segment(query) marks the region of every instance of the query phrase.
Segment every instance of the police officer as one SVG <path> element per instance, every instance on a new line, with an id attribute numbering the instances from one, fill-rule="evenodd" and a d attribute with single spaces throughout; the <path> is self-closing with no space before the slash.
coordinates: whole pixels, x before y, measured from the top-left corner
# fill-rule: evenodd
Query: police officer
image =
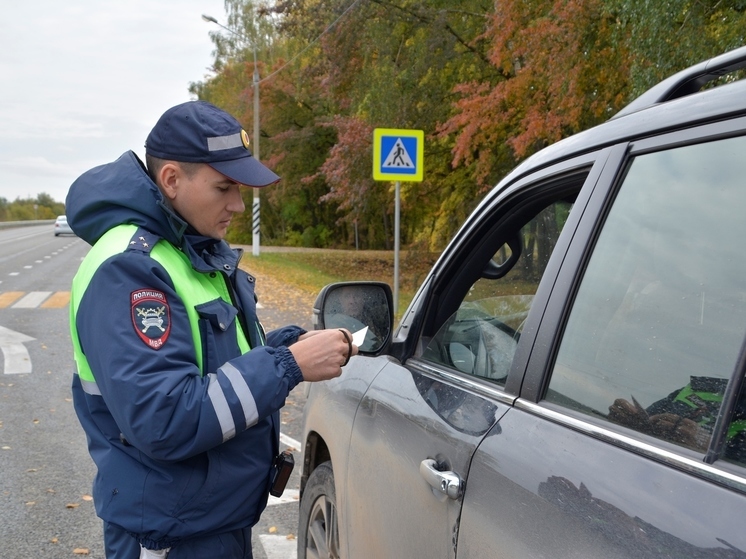
<path id="1" fill-rule="evenodd" d="M 250 155 L 247 134 L 233 117 L 209 103 L 197 101 L 174 106 L 160 118 L 145 142 L 147 167 L 130 151 L 114 162 L 87 171 L 71 186 L 65 207 L 73 231 L 92 246 L 73 281 L 71 304 L 71 329 L 77 369 L 72 388 L 76 412 L 87 435 L 89 450 L 97 468 L 93 491 L 97 514 L 103 519 L 107 558 L 168 557 L 172 559 L 215 557 L 251 558 L 251 530 L 266 505 L 274 458 L 279 454 L 279 412 L 290 390 L 302 381 L 319 381 L 339 376 L 342 367 L 357 350 L 345 329 L 308 332 L 294 325 L 264 334 L 257 319 L 253 277 L 237 267 L 242 255 L 223 240 L 233 214 L 244 211 L 241 186 L 264 187 L 280 179 Z"/>

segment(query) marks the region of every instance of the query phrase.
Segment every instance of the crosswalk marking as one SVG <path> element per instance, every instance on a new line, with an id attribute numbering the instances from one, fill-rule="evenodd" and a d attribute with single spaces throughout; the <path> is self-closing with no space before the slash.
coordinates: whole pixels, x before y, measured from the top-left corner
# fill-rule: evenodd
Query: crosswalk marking
<path id="1" fill-rule="evenodd" d="M 61 308 L 66 307 L 70 300 L 70 291 L 63 291 L 61 292 L 56 292 L 40 305 L 41 308 Z"/>
<path id="2" fill-rule="evenodd" d="M 21 308 L 25 309 L 40 308 L 63 308 L 68 305 L 70 298 L 70 291 L 64 291 L 54 292 L 42 291 L 23 292 L 21 291 L 10 291 L 6 292 L 0 292 L 0 309 L 5 308 Z"/>
<path id="3" fill-rule="evenodd" d="M 36 308 L 45 300 L 51 295 L 51 292 L 38 291 L 28 293 L 17 302 L 13 306 L 13 308 Z"/>
<path id="4" fill-rule="evenodd" d="M 24 292 L 4 292 L 0 294 L 0 308 L 6 308 L 14 303 L 24 295 Z"/>

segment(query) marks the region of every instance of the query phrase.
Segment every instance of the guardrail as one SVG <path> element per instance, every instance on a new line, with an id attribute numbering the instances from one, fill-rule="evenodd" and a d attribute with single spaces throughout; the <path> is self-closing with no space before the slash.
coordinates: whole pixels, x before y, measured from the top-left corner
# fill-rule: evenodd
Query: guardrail
<path id="1" fill-rule="evenodd" d="M 51 225 L 55 223 L 54 219 L 50 220 L 34 220 L 16 221 L 12 221 L 0 222 L 0 229 L 29 226 L 38 225 L 44 225 L 48 224 Z"/>

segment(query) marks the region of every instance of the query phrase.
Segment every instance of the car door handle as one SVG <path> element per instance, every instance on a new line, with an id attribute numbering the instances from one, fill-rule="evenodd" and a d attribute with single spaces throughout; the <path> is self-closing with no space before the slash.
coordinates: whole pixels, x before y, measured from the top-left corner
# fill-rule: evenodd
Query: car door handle
<path id="1" fill-rule="evenodd" d="M 438 470 L 438 463 L 432 459 L 426 459 L 421 462 L 419 469 L 422 476 L 432 488 L 434 494 L 442 500 L 446 498 L 457 499 L 463 495 L 464 487 L 464 482 L 459 475 L 452 471 L 442 471 Z"/>

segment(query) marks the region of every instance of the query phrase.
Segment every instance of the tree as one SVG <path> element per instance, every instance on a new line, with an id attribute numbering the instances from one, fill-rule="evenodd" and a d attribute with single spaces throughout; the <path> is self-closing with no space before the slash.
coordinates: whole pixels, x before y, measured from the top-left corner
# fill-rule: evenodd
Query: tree
<path id="1" fill-rule="evenodd" d="M 455 87 L 461 97 L 456 103 L 457 113 L 439 129 L 442 135 L 456 134 L 453 165 L 476 163 L 476 178 L 485 188 L 492 184 L 496 169 L 501 176 L 519 160 L 564 137 L 606 120 L 626 102 L 628 92 L 626 76 L 629 63 L 628 51 L 614 41 L 616 22 L 609 15 L 600 0 L 538 0 L 528 3 L 517 0 L 498 1 L 485 35 L 490 44 L 489 59 L 498 72 L 494 80 L 466 82 Z"/>
<path id="2" fill-rule="evenodd" d="M 262 158 L 284 178 L 280 186 L 267 189 L 262 218 L 263 235 L 288 242 L 306 242 L 310 235 L 314 242 L 352 242 L 355 223 L 363 233 L 364 245 L 372 247 L 391 246 L 393 195 L 386 185 L 375 185 L 370 178 L 372 165 L 371 138 L 361 138 L 360 131 L 379 126 L 424 129 L 435 146 L 428 154 L 428 178 L 423 184 L 405 185 L 403 192 L 403 240 L 445 243 L 478 196 L 470 182 L 449 180 L 451 139 L 436 138 L 437 124 L 449 117 L 454 84 L 489 70 L 480 35 L 487 20 L 479 1 L 467 0 L 351 2 L 347 0 L 285 0 L 252 13 L 247 2 L 227 1 L 230 15 L 245 14 L 235 21 L 235 28 L 250 30 L 254 24 L 246 21 L 246 14 L 257 14 L 274 23 L 276 31 L 263 45 L 272 50 L 271 67 L 262 68 Z M 249 86 L 253 63 L 246 52 L 235 52 L 231 44 L 218 42 L 216 69 L 220 70 L 213 79 L 193 86 L 193 91 L 236 114 L 242 122 L 248 122 L 251 111 Z M 437 192 L 444 187 L 452 190 L 444 196 Z M 455 198 L 467 196 L 470 201 L 465 204 Z M 259 58 L 266 61 L 267 52 L 260 51 Z"/>
<path id="3" fill-rule="evenodd" d="M 0 220 L 5 221 L 46 220 L 53 219 L 58 215 L 64 214 L 64 204 L 56 201 L 48 193 L 41 193 L 35 198 L 28 198 L 24 199 L 18 198 L 10 203 L 4 198 L 0 198 Z"/>
<path id="4" fill-rule="evenodd" d="M 616 42 L 625 44 L 631 53 L 629 75 L 631 94 L 637 96 L 659 81 L 687 67 L 732 49 L 742 46 L 746 41 L 746 0 L 662 0 L 655 2 L 644 0 L 606 0 L 607 12 L 618 22 Z"/>
<path id="5" fill-rule="evenodd" d="M 263 0 L 226 0 L 229 23 L 239 36 L 213 35 L 216 46 L 215 76 L 191 87 L 193 92 L 235 114 L 246 125 L 253 121 L 254 46 L 260 75 L 262 160 L 284 178 L 279 185 L 262 190 L 262 237 L 273 242 L 323 246 L 352 246 L 356 228 L 365 248 L 392 247 L 393 196 L 391 186 L 371 181 L 373 128 L 402 128 L 426 131 L 425 181 L 402 185 L 402 243 L 437 250 L 443 247 L 483 195 L 519 162 L 552 142 L 605 121 L 633 97 L 672 72 L 744 43 L 746 0 L 424 0 Z M 248 217 L 234 221 L 235 236 L 250 237 L 251 225 Z"/>

